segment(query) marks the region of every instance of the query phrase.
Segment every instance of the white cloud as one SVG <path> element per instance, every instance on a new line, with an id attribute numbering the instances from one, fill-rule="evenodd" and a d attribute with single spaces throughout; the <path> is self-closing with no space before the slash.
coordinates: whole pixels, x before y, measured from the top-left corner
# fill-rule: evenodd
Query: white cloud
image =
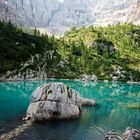
<path id="1" fill-rule="evenodd" d="M 8 2 L 6 1 L 4 1 L 7 6 Z"/>
<path id="2" fill-rule="evenodd" d="M 61 3 L 63 3 L 64 0 L 57 0 Z"/>

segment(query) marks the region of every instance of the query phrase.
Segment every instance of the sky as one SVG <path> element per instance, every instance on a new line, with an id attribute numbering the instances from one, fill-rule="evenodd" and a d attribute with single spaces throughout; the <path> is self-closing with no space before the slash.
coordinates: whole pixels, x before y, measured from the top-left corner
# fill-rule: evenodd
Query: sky
<path id="1" fill-rule="evenodd" d="M 64 0 L 58 0 L 59 2 L 63 3 Z"/>

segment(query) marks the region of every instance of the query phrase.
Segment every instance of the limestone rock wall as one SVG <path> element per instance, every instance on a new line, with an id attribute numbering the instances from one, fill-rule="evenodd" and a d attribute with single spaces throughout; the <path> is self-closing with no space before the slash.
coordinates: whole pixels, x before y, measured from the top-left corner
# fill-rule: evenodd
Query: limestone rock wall
<path id="1" fill-rule="evenodd" d="M 45 28 L 52 33 L 57 34 L 63 34 L 65 30 L 66 30 L 73 26 L 78 26 L 78 27 L 90 25 L 91 24 L 98 25 L 117 24 L 115 23 L 129 21 L 128 17 L 132 17 L 134 18 L 130 18 L 131 20 L 136 22 L 140 20 L 139 13 L 139 0 L 129 0 L 131 1 L 125 0 L 91 0 L 75 0 L 69 1 L 71 0 L 65 0 L 61 3 L 60 0 L 25 0 L 1 0 L 0 3 L 0 19 L 10 20 L 15 23 L 16 23 L 21 26 Z"/>

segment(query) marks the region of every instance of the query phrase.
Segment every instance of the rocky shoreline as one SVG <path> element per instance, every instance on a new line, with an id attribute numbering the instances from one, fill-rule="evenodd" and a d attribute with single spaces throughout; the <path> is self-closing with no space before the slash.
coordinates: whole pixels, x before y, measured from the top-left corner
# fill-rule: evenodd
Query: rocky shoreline
<path id="1" fill-rule="evenodd" d="M 53 78 L 47 78 L 43 79 L 39 78 L 25 79 L 8 79 L 2 80 L 0 77 L 0 83 L 3 82 L 12 82 L 25 81 L 25 82 L 28 81 L 37 81 L 44 80 L 42 81 L 49 80 L 73 80 L 77 81 L 90 82 L 102 82 L 107 83 L 111 82 L 115 83 L 120 82 L 125 82 L 123 81 L 117 81 L 113 82 L 115 81 L 104 80 L 90 81 L 86 81 L 79 78 L 80 79 L 63 79 L 59 78 L 61 79 Z M 125 83 L 132 84 L 140 84 L 140 80 L 139 82 L 132 81 L 128 81 Z"/>
<path id="2" fill-rule="evenodd" d="M 10 76 L 4 75 L 0 77 L 0 82 L 8 82 L 23 81 L 32 81 L 45 80 L 43 81 L 48 80 L 71 80 L 69 79 L 64 79 L 52 77 L 47 77 L 46 73 L 45 75 L 41 75 L 36 77 L 30 75 L 30 74 L 25 77 L 22 75 Z M 111 82 L 117 83 L 115 82 L 123 82 L 125 81 L 118 80 L 114 80 L 114 77 L 112 77 L 112 80 L 99 80 L 96 75 L 81 74 L 79 77 L 80 78 L 70 79 L 73 80 L 78 80 L 78 81 L 80 80 L 84 82 L 102 82 L 106 83 Z M 129 83 L 127 84 L 140 84 L 140 81 L 134 81 L 130 80 L 125 82 Z"/>

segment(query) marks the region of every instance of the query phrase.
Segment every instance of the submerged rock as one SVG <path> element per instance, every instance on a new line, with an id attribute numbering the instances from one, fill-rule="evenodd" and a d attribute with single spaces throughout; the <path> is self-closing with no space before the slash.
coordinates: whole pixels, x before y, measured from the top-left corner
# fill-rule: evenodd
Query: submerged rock
<path id="1" fill-rule="evenodd" d="M 30 105 L 29 106 L 27 112 L 27 119 L 29 118 L 33 121 L 40 121 L 58 119 L 58 120 L 63 119 L 72 119 L 79 118 L 81 110 L 81 106 L 83 105 L 87 105 L 92 106 L 90 105 L 95 105 L 95 101 L 91 100 L 87 100 L 81 99 L 80 94 L 75 90 L 69 87 L 62 83 L 49 83 L 39 87 L 33 92 Z"/>
<path id="2" fill-rule="evenodd" d="M 123 140 L 123 139 L 120 135 L 120 134 L 113 130 L 114 131 L 110 131 L 106 134 L 105 139 L 106 140 Z"/>
<path id="3" fill-rule="evenodd" d="M 140 111 L 140 104 L 138 103 L 131 103 L 127 105 L 126 104 L 126 108 L 131 109 L 139 109 Z"/>
<path id="4" fill-rule="evenodd" d="M 89 99 L 81 98 L 81 102 L 82 106 L 95 106 L 96 105 L 96 101 L 92 99 Z"/>

